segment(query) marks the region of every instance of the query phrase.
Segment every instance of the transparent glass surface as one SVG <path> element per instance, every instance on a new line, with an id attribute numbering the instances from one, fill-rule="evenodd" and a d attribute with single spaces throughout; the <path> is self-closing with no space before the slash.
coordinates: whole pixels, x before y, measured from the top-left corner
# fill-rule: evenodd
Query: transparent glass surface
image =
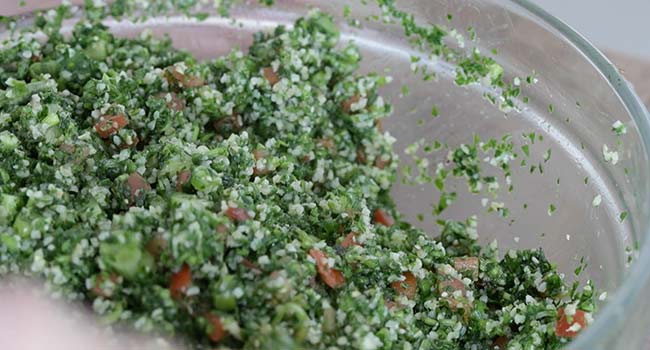
<path id="1" fill-rule="evenodd" d="M 459 199 L 443 214 L 447 218 L 462 219 L 475 214 L 479 217 L 479 237 L 485 244 L 497 239 L 502 252 L 512 248 L 543 248 L 549 257 L 570 280 L 575 278 L 573 271 L 584 256 L 589 267 L 580 275 L 580 280 L 592 279 L 598 288 L 608 291 L 609 297 L 594 321 L 571 345 L 571 349 L 648 349 L 647 329 L 649 322 L 650 253 L 647 241 L 650 216 L 650 165 L 648 157 L 650 130 L 648 114 L 628 84 L 598 51 L 570 28 L 528 2 L 519 0 L 422 0 L 398 1 L 398 7 L 413 14 L 420 23 L 443 23 L 463 34 L 470 25 L 477 32 L 478 41 L 465 40 L 466 49 L 477 47 L 484 53 L 497 49 L 496 59 L 504 68 L 507 79 L 536 73 L 539 80 L 535 85 L 523 84 L 523 95 L 531 99 L 522 112 L 502 112 L 484 98 L 485 88 L 479 85 L 461 88 L 454 85 L 454 66 L 422 57 L 421 62 L 437 73 L 437 79 L 426 81 L 411 72 L 411 55 L 421 55 L 411 48 L 400 27 L 363 21 L 363 28 L 350 27 L 342 16 L 344 4 L 350 5 L 354 17 L 361 19 L 378 12 L 377 6 L 345 1 L 277 0 L 277 5 L 269 9 L 250 1 L 235 8 L 230 19 L 211 17 L 201 22 L 178 16 L 151 19 L 143 23 L 107 22 L 119 36 L 135 36 L 148 27 L 156 36 L 170 35 L 176 47 L 189 50 L 201 58 L 212 58 L 226 53 L 234 47 L 247 48 L 255 31 L 270 29 L 281 23 L 288 25 L 315 6 L 336 15 L 342 28 L 342 41 L 355 41 L 363 53 L 362 71 L 389 71 L 394 80 L 382 93 L 396 107 L 393 115 L 383 125 L 397 140 L 395 147 L 405 166 L 409 161 L 403 148 L 417 140 L 438 141 L 454 146 L 472 142 L 474 133 L 485 139 L 510 133 L 518 145 L 523 144 L 522 133 L 534 132 L 544 137 L 532 146 L 528 167 L 520 167 L 517 159 L 513 164 L 513 193 L 503 189 L 494 200 L 503 202 L 511 211 L 507 219 L 485 211 L 481 196 L 468 194 L 464 183 L 456 183 Z M 398 182 L 392 192 L 399 208 L 410 221 L 436 236 L 440 231 L 429 212 L 438 195 L 431 185 L 415 187 Z M 604 161 L 603 145 L 618 151 L 620 159 L 616 166 Z M 611 129 L 617 119 L 627 125 L 628 134 L 618 137 Z M 436 152 L 428 159 L 433 165 L 446 160 L 446 152 Z M 6 15 L 28 10 L 0 5 Z M 530 165 L 541 163 L 544 171 L 530 174 Z M 431 105 L 438 106 L 440 118 L 431 119 Z M 598 194 L 603 202 L 597 208 L 591 204 Z M 409 87 L 409 95 L 399 97 L 404 84 Z M 553 157 L 544 163 L 543 155 L 549 148 Z M 551 216 L 547 211 L 552 203 L 557 209 Z M 629 215 L 622 223 L 619 215 L 627 211 Z M 418 213 L 425 213 L 423 221 L 416 220 Z M 628 264 L 630 254 L 636 257 Z"/>

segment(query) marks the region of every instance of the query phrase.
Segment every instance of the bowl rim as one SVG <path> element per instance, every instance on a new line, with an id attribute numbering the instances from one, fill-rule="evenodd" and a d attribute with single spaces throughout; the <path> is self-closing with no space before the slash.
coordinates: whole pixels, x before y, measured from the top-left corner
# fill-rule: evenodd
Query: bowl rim
<path id="1" fill-rule="evenodd" d="M 529 0 L 508 0 L 512 3 L 522 8 L 558 32 L 567 40 L 602 74 L 624 105 L 638 130 L 646 153 L 645 159 L 650 161 L 648 157 L 648 150 L 650 150 L 650 114 L 630 83 L 620 74 L 619 70 L 606 56 L 581 34 L 563 21 Z M 644 286 L 650 283 L 650 270 L 643 266 L 650 266 L 650 243 L 647 239 L 639 250 L 639 255 L 626 277 L 624 282 L 615 292 L 599 313 L 593 324 L 586 328 L 571 344 L 572 348 L 597 349 L 602 347 L 603 334 L 615 332 L 622 327 L 629 311 L 634 308 Z M 650 228 L 642 228 L 636 227 L 636 233 L 643 233 L 647 236 L 650 235 Z M 637 215 L 644 215 L 649 213 L 637 213 Z"/>

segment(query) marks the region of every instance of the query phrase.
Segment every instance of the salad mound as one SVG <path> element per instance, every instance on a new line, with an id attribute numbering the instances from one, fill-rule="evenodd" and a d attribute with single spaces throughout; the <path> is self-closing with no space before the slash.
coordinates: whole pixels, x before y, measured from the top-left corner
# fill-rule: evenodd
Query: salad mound
<path id="1" fill-rule="evenodd" d="M 501 259 L 495 245 L 479 247 L 475 217 L 462 221 L 441 220 L 439 232 L 424 232 L 402 220 L 388 192 L 396 178 L 398 159 L 392 149 L 393 139 L 380 122 L 391 113 L 391 106 L 376 90 L 391 80 L 384 75 L 356 73 L 362 56 L 353 44 L 340 45 L 338 29 L 329 15 L 316 11 L 290 28 L 280 26 L 270 33 L 258 33 L 247 53 L 237 50 L 210 61 L 198 62 L 190 53 L 174 49 L 171 42 L 145 33 L 134 39 L 117 38 L 95 18 L 79 20 L 69 37 L 61 34 L 57 16 L 40 15 L 31 29 L 12 35 L 0 48 L 0 275 L 14 273 L 43 278 L 54 297 L 87 303 L 107 327 L 131 326 L 141 332 L 179 337 L 194 349 L 436 349 L 558 349 L 590 322 L 594 306 L 593 288 L 568 285 L 540 250 L 509 251 Z"/>

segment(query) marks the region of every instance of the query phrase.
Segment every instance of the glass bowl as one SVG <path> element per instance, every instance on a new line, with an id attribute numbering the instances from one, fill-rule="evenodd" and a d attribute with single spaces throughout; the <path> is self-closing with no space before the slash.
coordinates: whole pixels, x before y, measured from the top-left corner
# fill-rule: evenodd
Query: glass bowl
<path id="1" fill-rule="evenodd" d="M 641 349 L 650 344 L 646 331 L 650 318 L 650 303 L 646 302 L 650 280 L 650 246 L 647 242 L 650 217 L 650 117 L 631 87 L 608 60 L 586 40 L 568 26 L 530 2 L 522 0 L 414 0 L 397 2 L 399 8 L 412 14 L 421 23 L 441 23 L 465 35 L 471 26 L 478 40 L 465 40 L 465 49 L 479 48 L 484 54 L 496 49 L 494 57 L 504 68 L 506 80 L 536 74 L 536 84 L 522 84 L 522 95 L 530 99 L 521 112 L 504 113 L 484 98 L 485 87 L 478 85 L 460 88 L 454 84 L 454 67 L 443 62 L 431 60 L 412 48 L 399 26 L 362 20 L 380 11 L 371 0 L 366 5 L 339 0 L 278 0 L 271 9 L 250 0 L 234 8 L 230 20 L 212 15 L 202 22 L 177 15 L 149 19 L 143 22 L 107 21 L 115 33 L 122 36 L 135 36 L 148 27 L 156 36 L 169 35 L 177 47 L 191 51 L 200 58 L 211 58 L 227 53 L 234 45 L 245 49 L 252 40 L 252 33 L 282 24 L 288 25 L 315 6 L 335 15 L 342 28 L 342 41 L 352 40 L 359 46 L 364 57 L 362 71 L 388 72 L 395 79 L 382 93 L 394 104 L 395 112 L 383 125 L 397 140 L 395 147 L 405 165 L 411 162 L 403 149 L 417 140 L 438 141 L 454 146 L 471 142 L 475 133 L 484 139 L 511 134 L 517 146 L 531 141 L 521 135 L 533 132 L 538 136 L 530 149 L 530 163 L 524 167 L 514 164 L 512 178 L 514 191 L 501 190 L 496 199 L 511 210 L 507 219 L 486 211 L 481 196 L 468 194 L 463 184 L 457 182 L 459 198 L 444 214 L 445 218 L 463 219 L 476 213 L 479 221 L 478 230 L 481 242 L 488 243 L 496 239 L 502 252 L 510 248 L 542 248 L 568 279 L 593 280 L 598 288 L 610 293 L 593 323 L 570 345 L 571 349 Z M 439 230 L 431 214 L 431 204 L 438 201 L 438 193 L 430 186 L 403 185 L 398 181 L 392 193 L 400 211 L 412 222 L 436 236 Z M 411 72 L 411 56 L 423 57 L 419 63 L 436 72 L 437 78 L 428 82 Z M 342 13 L 345 4 L 362 23 L 362 28 L 349 25 Z M 2 3 L 0 14 L 28 13 L 30 9 Z M 619 159 L 616 165 L 606 161 L 603 152 L 604 145 L 618 152 Z M 618 136 L 611 128 L 617 120 L 627 125 L 627 134 Z M 440 152 L 428 156 L 431 165 L 445 160 L 447 154 Z M 583 258 L 588 265 L 578 277 L 573 272 Z M 440 118 L 431 118 L 432 104 L 438 107 Z M 530 164 L 542 165 L 543 174 L 537 166 L 531 174 Z M 602 199 L 600 206 L 593 205 L 596 195 Z M 52 5 L 48 0 L 36 6 Z M 402 86 L 408 86 L 409 94 L 404 93 Z M 545 162 L 545 154 L 553 156 Z"/>

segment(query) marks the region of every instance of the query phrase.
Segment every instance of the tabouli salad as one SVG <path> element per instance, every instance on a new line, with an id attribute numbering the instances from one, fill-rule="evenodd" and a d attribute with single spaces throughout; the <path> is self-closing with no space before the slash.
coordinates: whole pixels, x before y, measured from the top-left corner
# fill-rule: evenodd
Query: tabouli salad
<path id="1" fill-rule="evenodd" d="M 257 34 L 247 53 L 240 51 L 200 63 L 190 53 L 174 49 L 169 40 L 155 38 L 146 32 L 134 39 L 117 38 L 94 16 L 84 16 L 67 37 L 59 32 L 66 7 L 37 16 L 33 27 L 13 34 L 0 48 L 0 273 L 42 277 L 53 296 L 88 304 L 106 327 L 132 327 L 144 333 L 178 337 L 191 349 L 437 349 L 559 349 L 589 323 L 595 307 L 593 286 L 569 285 L 540 250 L 509 251 L 500 259 L 495 245 L 478 246 L 476 218 L 459 221 L 440 220 L 440 232 L 424 232 L 402 220 L 389 195 L 398 165 L 391 135 L 383 130 L 381 121 L 391 113 L 391 106 L 376 90 L 391 80 L 384 75 L 356 73 L 362 56 L 353 44 L 340 45 L 338 29 L 329 15 L 315 11 L 292 26 Z"/>

